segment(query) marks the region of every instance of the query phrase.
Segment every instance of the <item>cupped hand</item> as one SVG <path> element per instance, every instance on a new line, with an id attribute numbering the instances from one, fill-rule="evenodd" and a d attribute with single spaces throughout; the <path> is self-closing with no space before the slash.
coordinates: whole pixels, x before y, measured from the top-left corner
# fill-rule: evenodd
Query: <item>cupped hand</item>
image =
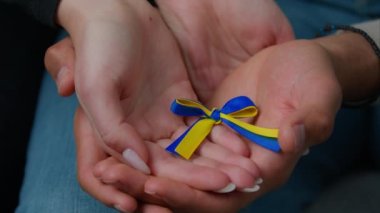
<path id="1" fill-rule="evenodd" d="M 259 51 L 266 47 L 288 41 L 294 38 L 292 29 L 286 17 L 282 12 L 274 1 L 270 0 L 194 0 L 190 1 L 186 0 L 157 0 L 160 12 L 178 41 L 184 55 L 189 75 L 193 86 L 200 100 L 204 101 L 208 101 L 213 95 L 218 86 L 227 75 Z"/>
<path id="2" fill-rule="evenodd" d="M 156 143 L 150 142 L 146 142 L 151 159 L 149 166 L 152 171 L 151 176 L 134 169 L 113 157 L 108 155 L 99 145 L 98 141 L 100 140 L 94 132 L 87 118 L 84 114 L 82 109 L 78 108 L 75 118 L 75 133 L 77 148 L 78 176 L 79 182 L 83 189 L 95 198 L 107 205 L 123 211 L 134 211 L 138 208 L 143 208 L 148 212 L 149 209 L 160 209 L 166 212 L 165 207 L 173 208 L 173 204 L 168 202 L 153 194 L 144 186 L 148 179 L 158 177 L 159 180 L 164 180 L 173 181 L 173 186 L 179 185 L 191 189 L 197 189 L 207 191 L 215 191 L 221 193 L 230 192 L 235 189 L 235 185 L 231 185 L 230 181 L 237 182 L 237 185 L 242 191 L 249 192 L 257 188 L 255 181 L 252 177 L 259 176 L 259 172 L 253 162 L 222 146 L 223 142 L 212 144 L 208 142 L 199 149 L 206 153 L 216 152 L 213 156 L 219 156 L 219 157 L 207 157 L 208 155 L 197 154 L 193 156 L 192 161 L 187 161 L 175 157 L 166 152 L 161 145 L 166 146 L 168 141 L 163 140 Z M 228 160 L 218 160 L 220 156 L 228 156 Z M 238 138 L 233 141 L 239 142 Z M 236 166 L 232 166 L 235 162 Z M 231 173 L 231 177 L 227 176 Z M 217 141 L 221 139 L 216 138 Z"/>
<path id="3" fill-rule="evenodd" d="M 241 66 L 226 78 L 216 92 L 212 102 L 214 104 L 222 103 L 232 97 L 239 95 L 245 95 L 251 98 L 258 106 L 259 114 L 254 123 L 262 127 L 279 128 L 279 141 L 282 151 L 278 153 L 271 152 L 251 142 L 247 142 L 250 147 L 251 158 L 258 166 L 263 174 L 263 192 L 270 190 L 284 183 L 292 171 L 299 158 L 308 147 L 323 142 L 328 138 L 332 131 L 336 114 L 341 105 L 342 95 L 342 90 L 335 73 L 336 69 L 329 52 L 315 41 L 298 40 L 267 48 Z"/>
<path id="4" fill-rule="evenodd" d="M 176 43 L 157 11 L 145 1 L 124 1 L 118 0 L 106 1 L 81 1 L 63 0 L 58 10 L 59 23 L 66 28 L 72 39 L 75 52 L 75 70 L 74 74 L 75 88 L 81 105 L 101 139 L 103 148 L 120 160 L 124 160 L 121 155 L 127 148 L 135 156 L 139 156 L 144 162 L 148 162 L 148 152 L 142 140 L 156 140 L 170 137 L 179 126 L 184 125 L 183 120 L 172 115 L 168 110 L 170 103 L 175 97 L 196 98 L 187 76 L 185 68 L 180 57 L 180 53 Z M 143 163 L 129 162 L 133 166 L 142 170 Z"/>
<path id="5" fill-rule="evenodd" d="M 263 182 L 260 191 L 251 194 L 233 193 L 226 195 L 219 195 L 194 189 L 179 183 L 158 178 L 149 178 L 145 184 L 145 190 L 153 194 L 171 205 L 171 209 L 179 209 L 179 212 L 235 212 L 255 199 L 272 190 L 286 182 L 293 169 L 300 157 L 308 147 L 325 141 L 331 133 L 336 113 L 340 107 L 342 96 L 342 89 L 336 77 L 336 68 L 327 50 L 316 42 L 310 41 L 294 41 L 265 49 L 232 72 L 223 82 L 217 90 L 210 104 L 219 105 L 233 97 L 244 94 L 254 100 L 258 107 L 259 111 L 258 117 L 250 122 L 263 127 L 279 128 L 279 141 L 282 149 L 280 153 L 273 152 L 259 146 L 247 140 L 251 153 L 250 158 L 256 163 L 262 173 Z"/>
<path id="6" fill-rule="evenodd" d="M 147 162 L 149 167 L 144 167 L 138 157 L 129 150 L 123 153 L 124 159 L 120 157 L 121 161 L 126 161 L 130 165 L 147 173 L 150 167 L 152 174 L 173 179 L 203 190 L 215 190 L 223 188 L 233 182 L 240 189 L 254 187 L 256 177 L 260 175 L 254 163 L 241 156 L 241 152 L 248 153 L 245 146 L 237 146 L 240 153 L 225 149 L 224 153 L 229 155 L 229 160 L 235 161 L 230 164 L 223 162 L 218 162 L 218 159 L 197 157 L 194 158 L 195 164 L 178 159 L 168 154 L 159 145 L 166 145 L 188 126 L 185 120 L 172 114 L 169 110 L 170 103 L 177 97 L 196 99 L 188 78 L 180 53 L 175 41 L 155 10 L 151 8 L 148 19 L 140 27 L 146 27 L 147 32 L 143 33 L 142 36 L 155 32 L 155 38 L 148 38 L 143 42 L 136 38 L 134 43 L 129 42 L 123 37 L 115 37 L 121 42 L 127 42 L 127 47 L 112 40 L 103 48 L 116 46 L 120 55 L 109 56 L 103 51 L 104 58 L 100 57 L 96 63 L 100 63 L 103 69 L 108 60 L 116 60 L 116 64 L 112 64 L 110 74 L 102 73 L 105 79 L 100 79 L 100 74 L 96 72 L 98 68 L 91 64 L 89 73 L 83 71 L 79 62 L 73 63 L 74 57 L 68 57 L 67 68 L 75 69 L 75 86 L 80 100 L 81 94 L 78 90 L 81 84 L 81 74 L 76 74 L 83 72 L 89 75 L 95 75 L 99 82 L 92 92 L 99 92 L 103 94 L 98 98 L 102 101 L 99 109 L 106 120 L 110 118 L 107 111 L 114 109 L 111 102 L 116 100 L 117 110 L 121 110 L 122 125 L 129 125 L 124 129 L 117 129 L 116 134 L 125 134 L 125 140 L 141 137 L 141 144 L 147 145 L 147 155 L 152 158 Z M 117 139 L 108 140 L 101 134 L 93 132 L 79 128 L 79 132 L 83 131 L 86 137 L 99 142 L 108 153 L 118 157 L 113 150 L 122 151 L 124 147 L 115 147 Z M 82 44 L 76 45 L 73 37 L 74 47 L 67 50 L 75 50 L 75 60 L 84 60 L 86 54 L 81 52 Z M 109 202 L 106 197 L 99 195 L 97 190 L 82 184 L 87 191 L 105 203 Z M 102 86 L 102 81 L 107 81 L 107 77 L 111 78 L 110 89 Z M 212 147 L 207 142 L 203 149 L 207 153 Z M 121 55 L 128 55 L 132 49 L 134 54 L 125 60 Z M 86 98 L 93 99 L 91 104 L 96 104 L 97 99 L 92 95 Z M 128 68 L 132 64 L 133 70 L 124 70 L 124 66 Z M 52 69 L 63 66 L 51 65 Z M 76 122 L 85 122 L 83 117 Z M 153 42 L 160 38 L 160 43 Z M 104 139 L 108 142 L 114 142 L 103 144 Z M 90 171 L 83 168 L 83 172 Z M 132 203 L 134 198 L 129 197 Z M 152 26 L 149 22 L 155 22 Z M 98 34 L 103 40 L 102 34 Z M 85 105 L 81 100 L 81 106 Z M 213 177 L 211 183 L 209 177 Z M 92 125 L 97 128 L 96 123 Z M 138 10 L 132 12 L 142 12 Z M 84 54 L 81 59 L 80 54 Z M 120 97 L 115 99 L 115 95 Z M 78 157 L 79 161 L 83 158 Z M 82 169 L 77 172 L 81 173 Z"/>
<path id="7" fill-rule="evenodd" d="M 92 122 L 105 143 L 116 156 L 128 146 L 135 150 L 147 162 L 146 150 L 142 146 L 134 128 L 123 120 L 119 101 L 121 97 L 130 95 L 132 86 L 136 79 L 134 75 L 138 72 L 148 74 L 145 70 L 154 67 L 163 70 L 169 67 L 171 55 L 162 54 L 162 48 L 166 48 L 166 42 L 154 42 L 162 38 L 165 33 L 157 34 L 153 32 L 162 23 L 151 13 L 152 9 L 146 3 L 126 1 L 120 5 L 120 1 L 116 1 L 117 9 L 113 8 L 111 19 L 104 15 L 102 10 L 95 15 L 90 21 L 84 17 L 84 24 L 70 17 L 70 9 L 75 9 L 69 0 L 65 0 L 62 9 L 58 11 L 64 25 L 71 32 L 74 43 L 77 59 L 76 86 L 80 101 Z M 173 1 L 158 1 L 161 13 L 179 42 L 185 57 L 192 85 L 201 100 L 207 100 L 224 77 L 234 68 L 264 47 L 289 40 L 293 38 L 292 30 L 286 18 L 273 1 L 203 1 Z M 74 91 L 72 67 L 66 65 L 60 68 L 61 72 L 55 76 L 60 94 L 68 95 Z M 71 48 L 68 40 L 61 42 L 60 49 L 66 50 Z M 109 78 L 105 78 L 103 74 L 112 67 L 112 74 Z M 50 49 L 50 54 L 47 54 L 47 62 L 55 60 L 48 56 L 57 51 Z M 105 11 L 110 12 L 114 4 L 110 4 Z M 130 142 L 126 143 L 121 139 L 129 137 Z M 158 52 L 160 57 L 149 57 Z M 94 98 L 92 93 L 98 93 L 98 97 Z M 128 13 L 122 12 L 124 8 Z M 105 112 L 104 108 L 110 109 Z M 165 61 L 169 63 L 159 63 Z M 90 17 L 94 16 L 91 12 Z M 145 71 L 136 71 L 141 69 Z"/>

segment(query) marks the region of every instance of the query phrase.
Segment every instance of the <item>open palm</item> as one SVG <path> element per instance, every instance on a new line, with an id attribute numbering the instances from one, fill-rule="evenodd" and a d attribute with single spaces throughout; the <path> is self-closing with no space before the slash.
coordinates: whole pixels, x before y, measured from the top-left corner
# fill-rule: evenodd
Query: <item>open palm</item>
<path id="1" fill-rule="evenodd" d="M 184 55 L 189 75 L 193 86 L 199 98 L 203 101 L 205 101 L 212 97 L 213 93 L 220 83 L 231 71 L 244 62 L 260 50 L 266 47 L 293 39 L 293 32 L 286 18 L 274 1 L 260 0 L 236 0 L 232 1 L 228 0 L 194 0 L 190 1 L 186 0 L 158 0 L 157 2 L 163 17 L 178 41 Z"/>
<path id="2" fill-rule="evenodd" d="M 226 79 L 218 89 L 214 97 L 214 101 L 222 102 L 237 95 L 246 95 L 252 98 L 258 106 L 260 113 L 255 123 L 260 126 L 275 128 L 279 128 L 279 141 L 282 149 L 282 153 L 275 153 L 262 148 L 250 142 L 251 158 L 259 167 L 265 180 L 264 186 L 272 188 L 277 186 L 286 181 L 298 159 L 307 147 L 326 141 L 331 133 L 337 111 L 340 107 L 342 96 L 341 88 L 335 74 L 334 66 L 326 50 L 317 44 L 309 41 L 295 41 L 265 49 L 235 71 L 230 75 Z"/>

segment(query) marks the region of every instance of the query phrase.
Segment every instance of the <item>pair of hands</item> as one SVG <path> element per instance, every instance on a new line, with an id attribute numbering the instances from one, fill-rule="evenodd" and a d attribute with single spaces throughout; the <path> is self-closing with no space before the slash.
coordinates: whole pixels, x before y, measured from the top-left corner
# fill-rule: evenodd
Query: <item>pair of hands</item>
<path id="1" fill-rule="evenodd" d="M 306 145 L 304 141 L 318 142 L 326 138 L 331 129 L 333 117 L 339 103 L 339 94 L 323 94 L 327 85 L 336 91 L 332 67 L 322 49 L 318 46 L 296 42 L 268 48 L 251 58 L 256 53 L 265 47 L 293 39 L 290 26 L 273 1 L 207 1 L 163 0 L 158 2 L 161 15 L 144 1 L 111 1 L 119 7 L 104 11 L 112 13 L 102 16 L 77 22 L 65 20 L 67 8 L 72 8 L 70 2 L 62 1 L 59 12 L 62 17 L 62 25 L 68 30 L 73 42 L 66 39 L 49 50 L 46 59 L 47 68 L 55 78 L 61 95 L 70 95 L 76 89 L 83 111 L 79 109 L 76 118 L 76 135 L 78 151 L 78 169 L 80 182 L 84 189 L 101 201 L 125 211 L 134 211 L 137 207 L 137 198 L 146 202 L 140 206 L 142 211 L 168 211 L 163 206 L 182 211 L 233 212 L 251 200 L 285 181 Z M 238 95 L 247 95 L 257 103 L 262 111 L 257 120 L 258 125 L 280 128 L 280 142 L 284 152 L 276 154 L 250 143 L 244 143 L 236 135 L 225 133 L 222 127 L 216 128 L 211 137 L 212 142 L 202 147 L 192 164 L 170 156 L 160 146 L 166 145 L 187 126 L 188 122 L 171 114 L 168 110 L 170 102 L 178 97 L 202 100 L 213 106 L 220 106 L 228 99 Z M 232 181 L 242 189 L 251 186 L 257 177 L 265 178 L 261 192 L 253 194 L 235 192 L 227 195 L 220 195 L 201 190 L 216 190 Z M 126 161 L 121 154 L 126 148 L 133 150 L 148 164 L 154 176 L 150 176 L 140 161 L 126 162 L 134 167 L 143 170 L 145 174 L 133 169 L 122 162 Z M 211 181 L 204 181 L 204 176 L 213 177 Z M 304 56 L 303 60 L 296 60 L 298 55 Z M 321 100 L 314 97 L 328 97 Z M 244 156 L 253 160 L 248 162 Z M 114 155 L 118 160 L 107 155 Z M 172 33 L 167 29 L 166 22 Z"/>

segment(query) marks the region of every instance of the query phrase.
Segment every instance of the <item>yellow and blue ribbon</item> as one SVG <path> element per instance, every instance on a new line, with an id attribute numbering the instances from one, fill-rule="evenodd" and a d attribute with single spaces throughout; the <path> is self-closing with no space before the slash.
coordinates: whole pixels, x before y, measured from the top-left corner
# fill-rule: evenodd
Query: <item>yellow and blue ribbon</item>
<path id="1" fill-rule="evenodd" d="M 184 99 L 176 99 L 171 106 L 171 111 L 176 114 L 182 116 L 202 116 L 179 137 L 166 148 L 167 151 L 181 156 L 188 160 L 191 156 L 211 131 L 213 126 L 217 124 L 223 123 L 251 141 L 256 143 L 261 146 L 270 150 L 277 152 L 281 150 L 277 140 L 278 136 L 278 129 L 272 129 L 260 127 L 238 120 L 238 118 L 245 118 L 257 116 L 258 110 L 254 103 L 247 96 L 239 96 L 230 100 L 220 109 L 215 108 L 210 110 L 200 103 L 192 100 Z"/>

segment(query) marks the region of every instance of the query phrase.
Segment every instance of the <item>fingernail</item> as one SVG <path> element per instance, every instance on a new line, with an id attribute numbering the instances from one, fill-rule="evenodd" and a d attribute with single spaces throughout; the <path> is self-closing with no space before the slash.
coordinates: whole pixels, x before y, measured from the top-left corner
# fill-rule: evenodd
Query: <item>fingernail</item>
<path id="1" fill-rule="evenodd" d="M 59 87 L 60 85 L 62 81 L 62 80 L 66 74 L 68 70 L 69 69 L 65 66 L 63 66 L 63 68 L 62 66 L 58 72 L 56 80 L 58 82 L 56 82 Z"/>
<path id="2" fill-rule="evenodd" d="M 139 157 L 137 153 L 130 149 L 126 149 L 122 154 L 123 158 L 126 160 L 129 165 L 142 172 L 149 175 L 151 172 L 149 168 L 145 162 Z"/>
<path id="3" fill-rule="evenodd" d="M 129 211 L 127 211 L 124 209 L 119 205 L 114 205 L 114 208 L 121 212 L 125 213 L 129 213 Z"/>
<path id="4" fill-rule="evenodd" d="M 301 150 L 304 149 L 305 141 L 305 128 L 303 124 L 299 124 L 301 125 L 297 125 L 293 127 L 294 129 L 295 134 L 296 138 L 295 138 L 296 140 L 295 145 L 297 150 Z"/>
<path id="5" fill-rule="evenodd" d="M 302 154 L 302 156 L 305 156 L 309 154 L 310 153 L 310 149 L 308 147 Z"/>
<path id="6" fill-rule="evenodd" d="M 263 183 L 263 179 L 262 178 L 258 178 L 255 183 L 258 184 L 258 185 Z"/>
<path id="7" fill-rule="evenodd" d="M 229 183 L 227 186 L 219 190 L 214 191 L 217 193 L 228 193 L 234 191 L 236 189 L 236 185 L 232 183 Z"/>
<path id="8" fill-rule="evenodd" d="M 238 191 L 249 193 L 251 193 L 256 192 L 260 190 L 260 186 L 259 185 L 255 185 L 255 186 L 248 188 L 244 188 Z"/>

